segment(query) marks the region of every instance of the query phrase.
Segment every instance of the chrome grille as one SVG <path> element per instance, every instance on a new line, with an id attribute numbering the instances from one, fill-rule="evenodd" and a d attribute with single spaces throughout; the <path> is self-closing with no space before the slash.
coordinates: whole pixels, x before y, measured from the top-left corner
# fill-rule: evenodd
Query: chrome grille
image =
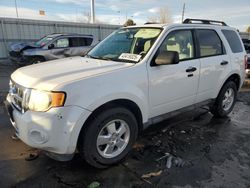
<path id="1" fill-rule="evenodd" d="M 25 110 L 25 103 L 27 100 L 26 101 L 27 95 L 27 91 L 29 90 L 25 88 L 12 81 L 10 81 L 10 89 L 9 91 L 11 102 L 17 110 L 23 113 Z"/>

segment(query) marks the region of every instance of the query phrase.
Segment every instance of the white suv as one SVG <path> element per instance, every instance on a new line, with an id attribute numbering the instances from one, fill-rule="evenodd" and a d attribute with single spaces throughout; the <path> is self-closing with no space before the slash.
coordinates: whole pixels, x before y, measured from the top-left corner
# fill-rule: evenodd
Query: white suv
<path id="1" fill-rule="evenodd" d="M 225 116 L 231 112 L 235 104 L 237 93 L 243 83 L 245 76 L 246 53 L 237 31 L 224 23 L 206 20 L 194 20 L 188 19 L 182 24 L 169 24 L 165 25 L 155 24 L 122 28 L 114 32 L 90 51 L 85 57 L 74 57 L 57 60 L 20 68 L 11 75 L 10 90 L 6 102 L 11 121 L 19 138 L 28 145 L 47 151 L 48 155 L 59 160 L 69 160 L 77 149 L 89 164 L 101 168 L 119 162 L 128 153 L 140 132 L 151 124 L 158 122 L 178 112 L 202 105 L 209 105 L 212 113 L 216 116 L 221 117 Z"/>

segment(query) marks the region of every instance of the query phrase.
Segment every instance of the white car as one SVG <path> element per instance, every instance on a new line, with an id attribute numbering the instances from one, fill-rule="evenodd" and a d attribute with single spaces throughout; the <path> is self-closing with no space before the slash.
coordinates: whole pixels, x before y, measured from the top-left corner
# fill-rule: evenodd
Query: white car
<path id="1" fill-rule="evenodd" d="M 245 74 L 246 53 L 237 30 L 228 26 L 224 23 L 206 20 L 194 20 L 188 19 L 182 24 L 167 24 L 163 25 L 157 24 L 127 27 L 117 30 L 91 50 L 85 57 L 72 57 L 29 66 L 18 69 L 11 75 L 10 88 L 6 104 L 12 123 L 19 138 L 27 145 L 47 151 L 48 155 L 59 160 L 70 160 L 77 149 L 90 165 L 101 168 L 117 163 L 127 155 L 138 136 L 145 128 L 181 111 L 204 105 L 209 105 L 212 113 L 218 117 L 224 117 L 232 111 L 236 100 L 237 93 L 244 82 Z"/>

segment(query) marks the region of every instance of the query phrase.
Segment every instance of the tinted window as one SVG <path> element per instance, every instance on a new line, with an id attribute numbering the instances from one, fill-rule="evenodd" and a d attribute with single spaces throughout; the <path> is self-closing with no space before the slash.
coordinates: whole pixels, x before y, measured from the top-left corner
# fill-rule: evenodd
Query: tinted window
<path id="1" fill-rule="evenodd" d="M 92 42 L 93 39 L 91 38 L 77 37 L 74 37 L 70 38 L 70 46 L 73 47 L 86 46 L 90 46 Z"/>
<path id="2" fill-rule="evenodd" d="M 213 30 L 209 30 L 203 29 L 205 30 L 197 30 L 197 35 L 199 42 L 200 47 L 199 48 L 200 56 L 203 57 L 219 55 L 223 54 L 223 46 L 221 41 L 219 37 L 215 31 Z"/>
<path id="3" fill-rule="evenodd" d="M 58 39 L 58 40 L 54 42 L 55 48 L 62 48 L 69 47 L 69 42 L 68 38 L 60 38 L 62 39 Z"/>
<path id="4" fill-rule="evenodd" d="M 177 30 L 179 31 L 174 31 L 169 34 L 168 35 L 161 45 L 159 50 L 162 51 L 175 51 L 179 53 L 179 59 L 181 60 L 190 59 L 194 57 L 194 47 L 192 33 L 190 30 Z"/>
<path id="5" fill-rule="evenodd" d="M 88 46 L 90 46 L 92 44 L 93 38 L 82 38 L 80 39 L 85 40 L 85 44 Z"/>
<path id="6" fill-rule="evenodd" d="M 243 51 L 243 48 L 241 44 L 239 36 L 237 35 L 235 31 L 229 30 L 222 30 L 222 32 L 226 38 L 228 42 L 233 53 L 238 53 Z"/>

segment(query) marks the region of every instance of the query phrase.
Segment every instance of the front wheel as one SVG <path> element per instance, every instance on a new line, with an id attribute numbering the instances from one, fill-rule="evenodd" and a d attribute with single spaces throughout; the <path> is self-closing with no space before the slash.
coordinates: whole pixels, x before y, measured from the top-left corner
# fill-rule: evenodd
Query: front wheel
<path id="1" fill-rule="evenodd" d="M 40 63 L 45 61 L 46 60 L 42 57 L 32 57 L 29 62 L 29 65 L 36 64 Z"/>
<path id="2" fill-rule="evenodd" d="M 115 164 L 122 160 L 126 156 L 130 150 L 137 137 L 138 131 L 138 125 L 135 116 L 128 110 L 124 108 L 119 107 L 115 107 L 104 111 L 97 115 L 87 126 L 81 133 L 78 148 L 80 153 L 87 162 L 91 165 L 98 168 L 104 168 L 110 165 Z"/>
<path id="3" fill-rule="evenodd" d="M 217 98 L 216 99 L 215 103 L 211 109 L 210 108 L 211 113 L 215 115 L 217 117 L 224 117 L 226 116 L 232 111 L 236 101 L 237 97 L 237 88 L 235 82 L 231 81 L 228 81 L 222 88 Z"/>

